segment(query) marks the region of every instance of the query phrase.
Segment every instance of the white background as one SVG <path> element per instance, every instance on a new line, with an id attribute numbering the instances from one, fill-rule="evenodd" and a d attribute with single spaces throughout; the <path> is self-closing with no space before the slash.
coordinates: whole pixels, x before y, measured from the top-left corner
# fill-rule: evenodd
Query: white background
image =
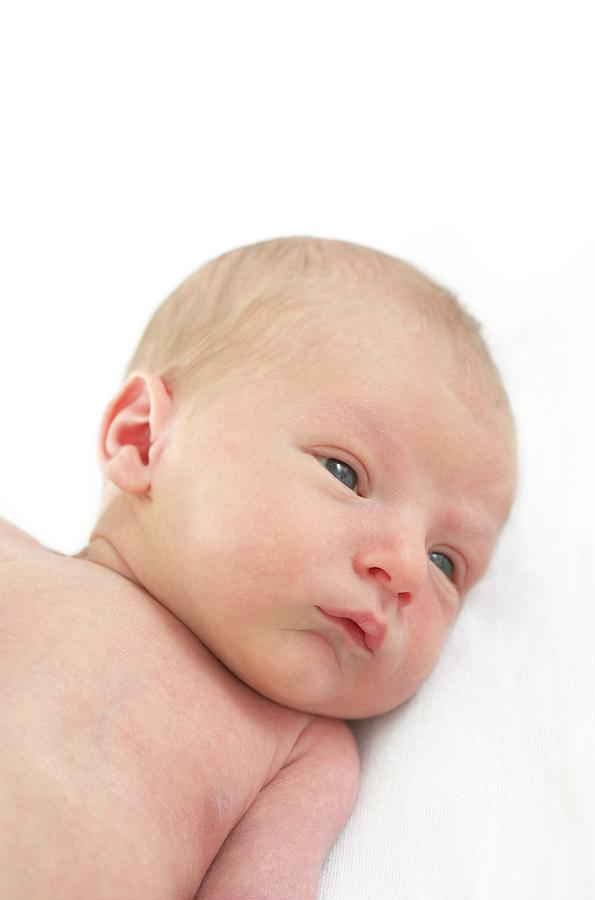
<path id="1" fill-rule="evenodd" d="M 2 86 L 0 322 L 0 513 L 60 552 L 75 553 L 85 542 L 97 514 L 101 481 L 95 449 L 100 418 L 149 317 L 165 296 L 200 263 L 235 246 L 280 235 L 311 234 L 367 243 L 408 259 L 451 287 L 480 319 L 496 347 L 500 321 L 591 312 L 594 297 L 593 54 L 587 2 L 324 2 L 79 2 L 23 2 L 4 5 L 0 20 L 0 82 Z"/>
<path id="2" fill-rule="evenodd" d="M 363 761 L 359 802 L 321 872 L 322 900 L 590 900 L 595 894 L 595 717 L 595 571 L 593 567 L 595 338 L 595 140 L 593 132 L 595 60 L 588 2 L 345 2 L 153 3 L 21 2 L 0 12 L 1 159 L 0 174 L 0 513 L 54 549 L 74 554 L 86 543 L 98 510 L 101 480 L 95 449 L 101 416 L 153 311 L 171 290 L 202 262 L 235 246 L 284 235 L 310 234 L 365 243 L 406 258 L 451 288 L 478 319 L 508 384 L 519 424 L 521 465 L 520 496 L 487 575 L 470 597 L 439 665 L 417 696 L 395 712 L 354 726 Z"/>

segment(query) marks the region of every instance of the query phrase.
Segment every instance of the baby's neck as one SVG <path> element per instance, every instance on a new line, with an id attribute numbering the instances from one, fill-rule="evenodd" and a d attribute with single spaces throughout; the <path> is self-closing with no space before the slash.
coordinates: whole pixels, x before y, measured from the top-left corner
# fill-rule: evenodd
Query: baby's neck
<path id="1" fill-rule="evenodd" d="M 109 539 L 101 535 L 93 533 L 89 545 L 81 550 L 79 553 L 73 555 L 72 558 L 81 559 L 101 565 L 112 570 L 136 584 L 141 584 L 123 558 Z"/>

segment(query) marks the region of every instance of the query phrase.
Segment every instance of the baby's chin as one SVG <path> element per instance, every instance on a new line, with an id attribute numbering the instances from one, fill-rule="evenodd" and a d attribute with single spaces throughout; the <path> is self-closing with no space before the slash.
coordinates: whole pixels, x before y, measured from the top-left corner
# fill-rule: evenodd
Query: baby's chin
<path id="1" fill-rule="evenodd" d="M 359 686 L 355 684 L 348 687 L 343 683 L 337 682 L 333 684 L 328 680 L 317 681 L 315 672 L 309 673 L 309 677 L 301 681 L 297 679 L 290 683 L 284 683 L 284 679 L 267 677 L 262 671 L 259 677 L 242 679 L 266 698 L 283 706 L 313 715 L 355 720 L 378 716 L 393 710 L 408 700 L 415 694 L 417 687 L 404 686 L 401 692 L 395 691 L 395 684 L 391 685 L 390 695 L 382 696 L 380 690 L 372 690 L 369 683 Z"/>
<path id="2" fill-rule="evenodd" d="M 309 714 L 334 718 L 356 720 L 374 717 L 387 713 L 397 708 L 413 696 L 414 691 L 396 700 L 381 702 L 367 698 L 356 699 L 352 696 L 340 696 L 332 698 L 311 698 L 305 699 L 293 693 L 284 696 L 277 692 L 273 691 L 268 694 L 268 698 L 280 704 Z"/>

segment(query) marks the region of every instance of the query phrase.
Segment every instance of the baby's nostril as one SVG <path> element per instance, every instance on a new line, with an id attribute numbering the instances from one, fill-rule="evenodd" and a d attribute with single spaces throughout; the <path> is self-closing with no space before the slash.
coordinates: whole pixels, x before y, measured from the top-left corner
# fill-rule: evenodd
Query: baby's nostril
<path id="1" fill-rule="evenodd" d="M 390 581 L 390 577 L 386 572 L 386 571 L 381 568 L 377 567 L 371 567 L 370 571 L 374 573 L 377 573 L 381 575 L 386 581 Z"/>
<path id="2" fill-rule="evenodd" d="M 399 592 L 397 596 L 398 602 L 404 605 L 408 605 L 411 601 L 411 594 L 408 592 Z"/>

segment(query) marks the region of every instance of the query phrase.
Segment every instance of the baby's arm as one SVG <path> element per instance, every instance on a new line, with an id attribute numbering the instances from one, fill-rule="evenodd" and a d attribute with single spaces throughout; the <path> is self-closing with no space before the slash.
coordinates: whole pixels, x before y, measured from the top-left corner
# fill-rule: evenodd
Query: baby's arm
<path id="1" fill-rule="evenodd" d="M 359 758 L 356 742 L 348 726 L 338 719 L 316 718 L 303 732 L 287 762 L 274 779 L 262 789 L 252 805 L 227 838 L 205 876 L 195 900 L 220 900 L 225 897 L 242 900 L 316 900 L 321 866 L 345 824 L 355 803 L 359 778 Z"/>

